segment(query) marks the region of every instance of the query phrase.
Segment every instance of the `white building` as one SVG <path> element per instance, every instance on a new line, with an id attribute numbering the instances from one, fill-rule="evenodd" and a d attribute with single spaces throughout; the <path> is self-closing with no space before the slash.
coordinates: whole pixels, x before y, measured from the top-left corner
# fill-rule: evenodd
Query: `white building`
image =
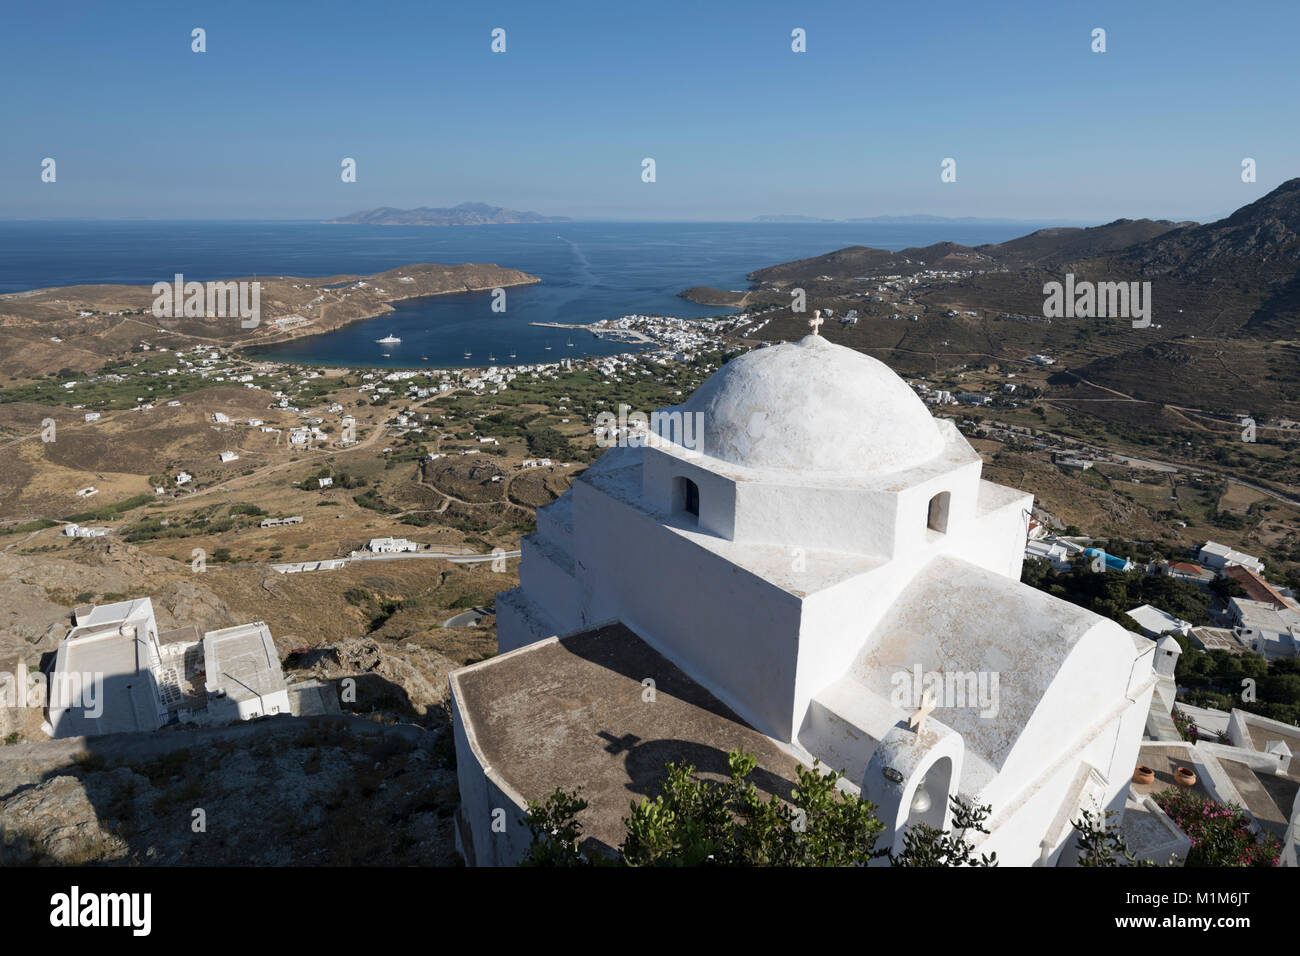
<path id="1" fill-rule="evenodd" d="M 1290 607 L 1278 607 L 1274 604 L 1240 597 L 1229 598 L 1229 609 L 1237 636 L 1251 649 L 1269 659 L 1288 658 L 1300 655 L 1300 612 Z"/>
<path id="2" fill-rule="evenodd" d="M 982 460 L 950 421 L 932 418 L 915 393 L 884 363 L 812 335 L 797 343 L 756 349 L 725 365 L 676 410 L 704 416 L 702 449 L 671 444 L 610 449 L 555 502 L 537 512 L 537 532 L 523 539 L 519 588 L 497 596 L 499 656 L 451 675 L 465 853 L 472 863 L 514 863 L 529 843 L 519 819 L 527 799 L 543 799 L 557 786 L 584 788 L 586 833 L 612 847 L 620 841 L 629 798 L 650 793 L 662 778 L 664 757 L 716 755 L 741 744 L 758 756 L 766 779 L 792 781 L 794 760 L 846 770 L 846 779 L 872 801 L 887 830 L 878 845 L 898 850 L 910 824 L 949 825 L 951 795 L 991 808 L 988 836 L 975 835 L 978 850 L 1011 865 L 1054 865 L 1073 856 L 1073 822 L 1083 809 L 1123 812 L 1154 684 L 1154 642 L 1019 581 L 1032 496 L 981 480 Z M 492 830 L 496 807 L 507 807 L 507 833 Z M 660 689 L 653 707 L 642 702 L 647 679 Z"/>
<path id="3" fill-rule="evenodd" d="M 1072 569 L 1071 559 L 1080 549 L 1072 550 L 1060 541 L 1051 541 L 1032 538 L 1025 543 L 1024 558 L 1045 560 L 1049 561 L 1053 569 L 1058 572 L 1066 572 Z"/>
<path id="4" fill-rule="evenodd" d="M 230 422 L 230 418 L 226 414 L 219 412 L 214 412 L 211 417 L 213 422 L 217 424 L 226 424 Z"/>
<path id="5" fill-rule="evenodd" d="M 400 539 L 389 537 L 371 539 L 368 545 L 370 551 L 376 553 L 393 553 L 414 552 L 420 550 L 420 545 L 416 542 L 405 539 Z"/>
<path id="6" fill-rule="evenodd" d="M 238 460 L 239 457 L 237 453 L 233 451 L 222 451 L 219 456 L 221 462 L 226 463 Z"/>
<path id="7" fill-rule="evenodd" d="M 322 477 L 317 479 L 318 485 L 320 489 L 331 487 L 333 482 L 332 477 Z"/>
<path id="8" fill-rule="evenodd" d="M 1199 549 L 1199 559 L 1201 564 L 1219 571 L 1231 565 L 1240 565 L 1251 569 L 1258 573 L 1262 574 L 1264 570 L 1264 563 L 1258 558 L 1212 541 L 1208 541 Z"/>
<path id="9" fill-rule="evenodd" d="M 97 412 L 87 412 L 84 416 L 84 422 L 91 422 L 101 419 L 101 413 Z"/>
<path id="10" fill-rule="evenodd" d="M 82 526 L 74 523 L 70 523 L 63 528 L 62 535 L 72 537 L 93 537 L 106 536 L 108 533 L 108 529 L 104 528 Z"/>
<path id="11" fill-rule="evenodd" d="M 186 472 L 181 470 L 176 477 L 175 482 L 178 486 L 186 484 L 193 480 L 193 476 Z"/>
<path id="12" fill-rule="evenodd" d="M 59 645 L 50 675 L 47 712 L 47 732 L 56 737 L 155 730 L 166 722 L 167 714 L 158 679 L 159 651 L 158 630 L 151 601 L 147 598 L 97 606 L 81 606 L 74 613 L 74 626 Z"/>
<path id="13" fill-rule="evenodd" d="M 1187 636 L 1191 633 L 1193 625 L 1147 603 L 1126 611 L 1127 615 L 1137 622 L 1145 636 L 1154 639 L 1165 633 L 1174 632 Z"/>
<path id="14" fill-rule="evenodd" d="M 55 737 L 150 731 L 181 720 L 218 723 L 290 711 L 286 685 L 268 627 L 260 621 L 206 633 L 201 640 L 194 625 L 160 632 L 150 598 L 143 598 L 99 606 L 83 605 L 74 610 L 74 626 L 59 645 L 49 679 L 46 731 Z"/>
<path id="15" fill-rule="evenodd" d="M 203 653 L 206 667 L 207 721 L 220 722 L 250 719 L 267 715 L 291 713 L 286 685 L 268 626 L 260 621 L 206 633 L 203 639 Z"/>

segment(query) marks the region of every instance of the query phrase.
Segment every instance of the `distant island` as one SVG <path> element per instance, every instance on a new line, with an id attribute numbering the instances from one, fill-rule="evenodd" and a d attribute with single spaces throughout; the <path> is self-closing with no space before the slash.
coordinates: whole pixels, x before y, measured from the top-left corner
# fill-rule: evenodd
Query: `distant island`
<path id="1" fill-rule="evenodd" d="M 799 215 L 781 215 L 762 215 L 755 217 L 753 221 L 757 222 L 774 223 L 793 223 L 814 222 L 818 223 L 833 222 L 838 220 Z"/>
<path id="2" fill-rule="evenodd" d="M 463 226 L 493 224 L 567 222 L 571 218 L 544 216 L 533 212 L 512 210 L 483 203 L 467 202 L 451 208 L 421 207 L 407 210 L 385 207 L 358 212 L 342 217 L 325 221 L 326 224 L 350 224 L 436 226 Z"/>
<path id="3" fill-rule="evenodd" d="M 892 216 L 855 217 L 839 219 L 788 214 L 754 216 L 754 222 L 767 223 L 830 223 L 834 222 L 892 224 L 905 225 L 928 224 L 1016 224 L 1032 221 L 1015 219 L 974 217 L 947 217 L 923 214 Z"/>

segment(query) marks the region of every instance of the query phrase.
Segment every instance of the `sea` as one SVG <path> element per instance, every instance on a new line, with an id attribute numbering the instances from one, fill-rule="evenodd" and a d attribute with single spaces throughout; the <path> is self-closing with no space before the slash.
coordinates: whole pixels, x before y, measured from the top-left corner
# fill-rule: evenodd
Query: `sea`
<path id="1" fill-rule="evenodd" d="M 260 356 L 317 365 L 407 368 L 530 364 L 627 352 L 634 347 L 582 331 L 541 327 L 536 322 L 584 324 L 634 313 L 696 318 L 729 314 L 733 310 L 692 304 L 677 294 L 691 285 L 746 290 L 749 271 L 858 244 L 894 250 L 948 240 L 969 245 L 1005 241 L 1046 225 L 1029 223 L 685 223 L 587 222 L 444 227 L 329 225 L 317 222 L 165 221 L 0 221 L 0 294 L 75 284 L 152 284 L 181 272 L 188 282 L 259 276 L 323 277 L 344 274 L 366 275 L 414 263 L 491 263 L 540 276 L 540 284 L 506 288 L 505 312 L 493 312 L 490 292 L 440 295 L 394 303 L 394 312 L 330 332 L 251 350 Z M 398 345 L 380 345 L 377 340 L 391 335 L 402 339 Z"/>

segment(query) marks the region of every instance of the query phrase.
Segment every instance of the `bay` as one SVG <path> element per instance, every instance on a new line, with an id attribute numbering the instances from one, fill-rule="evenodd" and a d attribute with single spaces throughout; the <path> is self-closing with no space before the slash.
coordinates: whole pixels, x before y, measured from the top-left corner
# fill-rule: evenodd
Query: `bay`
<path id="1" fill-rule="evenodd" d="M 858 244 L 896 250 L 948 240 L 969 245 L 1007 240 L 1039 228 L 1029 223 L 670 223 L 586 222 L 455 227 L 402 227 L 331 225 L 315 222 L 206 222 L 0 221 L 0 294 L 52 286 L 94 283 L 150 285 L 179 273 L 194 281 L 281 275 L 315 278 L 343 274 L 370 274 L 417 262 L 487 262 L 539 275 L 541 284 L 506 289 L 506 313 L 492 312 L 489 292 L 444 295 L 396 303 L 394 312 L 331 332 L 258 349 L 258 355 L 313 364 L 389 367 L 482 366 L 493 356 L 498 364 L 526 364 L 624 352 L 630 347 L 583 332 L 539 327 L 534 322 L 579 324 L 636 313 L 694 318 L 725 314 L 731 310 L 695 305 L 676 294 L 694 285 L 744 290 L 747 273 L 759 268 Z M 402 339 L 400 345 L 382 346 L 375 341 L 391 334 Z"/>

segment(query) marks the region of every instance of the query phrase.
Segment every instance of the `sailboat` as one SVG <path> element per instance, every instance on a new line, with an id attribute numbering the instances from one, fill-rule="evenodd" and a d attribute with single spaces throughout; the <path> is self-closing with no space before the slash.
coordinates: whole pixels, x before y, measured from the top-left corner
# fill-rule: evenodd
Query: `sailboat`
<path id="1" fill-rule="evenodd" d="M 496 362 L 494 354 L 490 354 L 489 357 L 489 361 L 492 362 Z"/>
<path id="2" fill-rule="evenodd" d="M 466 359 L 470 359 L 472 354 L 472 353 L 467 349 L 464 354 L 464 358 Z"/>
<path id="3" fill-rule="evenodd" d="M 512 360 L 516 358 L 516 354 L 515 350 L 512 349 L 509 356 Z"/>
<path id="4" fill-rule="evenodd" d="M 545 345 L 545 350 L 550 350 L 553 348 L 552 347 L 549 343 Z"/>
<path id="5" fill-rule="evenodd" d="M 568 347 L 572 348 L 574 343 L 570 339 L 567 343 L 567 347 Z"/>

